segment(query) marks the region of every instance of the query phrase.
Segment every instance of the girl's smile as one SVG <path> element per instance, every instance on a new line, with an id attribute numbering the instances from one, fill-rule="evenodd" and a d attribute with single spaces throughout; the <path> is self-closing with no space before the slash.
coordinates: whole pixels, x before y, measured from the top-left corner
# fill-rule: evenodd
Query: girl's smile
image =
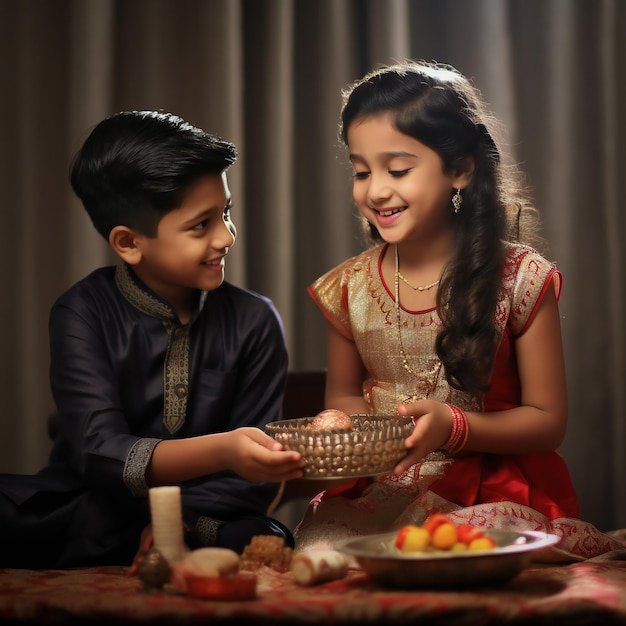
<path id="1" fill-rule="evenodd" d="M 398 219 L 402 212 L 406 210 L 406 206 L 398 208 L 372 209 L 378 214 L 377 219 L 377 224 L 382 227 L 389 226 L 394 223 L 396 219 Z"/>

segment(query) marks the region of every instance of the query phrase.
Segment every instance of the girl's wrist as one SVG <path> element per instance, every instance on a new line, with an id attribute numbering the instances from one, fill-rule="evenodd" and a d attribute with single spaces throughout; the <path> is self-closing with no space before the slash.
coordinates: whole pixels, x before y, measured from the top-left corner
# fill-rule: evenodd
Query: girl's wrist
<path id="1" fill-rule="evenodd" d="M 446 404 L 452 416 L 452 426 L 449 438 L 441 449 L 451 454 L 457 454 L 463 450 L 467 442 L 469 431 L 469 425 L 466 413 L 458 407 L 450 404 Z"/>

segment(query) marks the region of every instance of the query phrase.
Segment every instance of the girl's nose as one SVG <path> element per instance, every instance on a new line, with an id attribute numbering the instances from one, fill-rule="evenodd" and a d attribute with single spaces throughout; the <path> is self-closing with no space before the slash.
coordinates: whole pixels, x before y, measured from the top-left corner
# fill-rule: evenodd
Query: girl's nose
<path id="1" fill-rule="evenodd" d="M 390 198 L 392 194 L 392 190 L 386 177 L 382 175 L 374 175 L 372 174 L 369 179 L 369 183 L 367 193 L 368 201 L 374 205 L 375 205 Z"/>

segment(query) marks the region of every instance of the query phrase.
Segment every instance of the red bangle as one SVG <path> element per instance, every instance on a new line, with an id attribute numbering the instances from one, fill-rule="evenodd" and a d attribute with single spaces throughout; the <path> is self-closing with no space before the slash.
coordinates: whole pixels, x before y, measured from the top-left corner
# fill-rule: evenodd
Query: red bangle
<path id="1" fill-rule="evenodd" d="M 458 454 L 466 445 L 469 433 L 469 426 L 467 416 L 464 411 L 454 405 L 446 404 L 452 415 L 452 426 L 451 433 L 449 438 L 442 448 L 444 450 L 452 454 Z"/>

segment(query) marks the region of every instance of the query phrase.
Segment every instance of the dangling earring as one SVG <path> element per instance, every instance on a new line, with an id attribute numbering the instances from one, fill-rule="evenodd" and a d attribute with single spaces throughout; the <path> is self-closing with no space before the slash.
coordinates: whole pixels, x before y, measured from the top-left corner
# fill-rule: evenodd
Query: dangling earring
<path id="1" fill-rule="evenodd" d="M 459 187 L 456 192 L 453 196 L 452 199 L 452 203 L 454 207 L 454 213 L 456 214 L 459 212 L 463 199 L 461 195 L 461 190 Z"/>

